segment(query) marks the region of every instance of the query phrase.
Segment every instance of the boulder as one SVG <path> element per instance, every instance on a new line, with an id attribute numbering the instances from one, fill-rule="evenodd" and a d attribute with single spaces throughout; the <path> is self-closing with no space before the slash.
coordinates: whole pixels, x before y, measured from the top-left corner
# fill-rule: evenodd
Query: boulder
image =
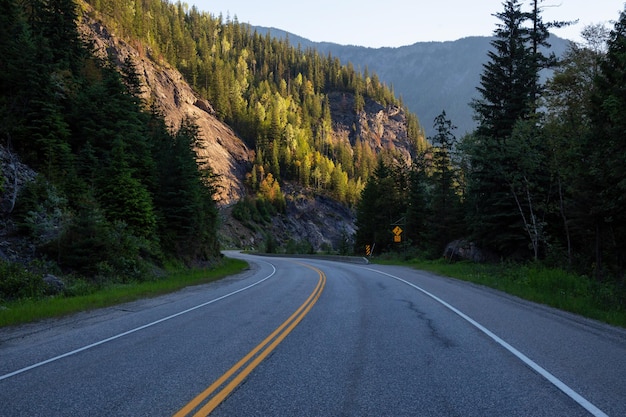
<path id="1" fill-rule="evenodd" d="M 486 262 L 497 260 L 497 256 L 486 250 L 480 248 L 470 241 L 462 239 L 458 239 L 451 242 L 447 245 L 444 251 L 443 256 L 450 261 L 469 260 L 477 263 Z"/>
<path id="2" fill-rule="evenodd" d="M 61 293 L 65 288 L 64 282 L 57 277 L 51 274 L 46 274 L 43 278 L 43 280 L 47 286 L 47 293 L 52 295 Z"/>

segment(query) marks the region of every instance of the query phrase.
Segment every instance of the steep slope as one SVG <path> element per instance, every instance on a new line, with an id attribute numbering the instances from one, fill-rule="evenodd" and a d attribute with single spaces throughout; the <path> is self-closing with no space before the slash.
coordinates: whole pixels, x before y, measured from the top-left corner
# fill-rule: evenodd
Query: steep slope
<path id="1" fill-rule="evenodd" d="M 203 140 L 197 151 L 200 158 L 207 158 L 214 172 L 219 175 L 217 199 L 219 204 L 228 205 L 240 199 L 245 192 L 242 180 L 249 169 L 251 152 L 231 128 L 216 118 L 210 103 L 198 97 L 176 69 L 164 63 L 158 64 L 147 54 L 140 54 L 133 46 L 109 32 L 104 26 L 84 13 L 79 28 L 82 34 L 92 42 L 97 52 L 106 57 L 107 53 L 119 66 L 129 56 L 135 65 L 143 86 L 143 99 L 148 103 L 155 103 L 162 112 L 167 122 L 173 127 L 177 127 L 185 117 L 191 117 L 198 126 Z"/>

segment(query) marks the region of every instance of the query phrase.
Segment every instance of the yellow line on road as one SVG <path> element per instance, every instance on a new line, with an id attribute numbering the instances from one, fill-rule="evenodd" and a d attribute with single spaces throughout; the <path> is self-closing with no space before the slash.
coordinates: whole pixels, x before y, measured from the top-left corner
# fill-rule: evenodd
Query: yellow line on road
<path id="1" fill-rule="evenodd" d="M 325 286 L 326 276 L 322 271 L 310 265 L 300 264 L 319 273 L 317 286 L 304 303 L 283 323 L 265 339 L 212 384 L 173 416 L 180 417 L 187 416 L 196 409 L 228 381 L 227 385 L 225 386 L 211 398 L 193 415 L 196 417 L 209 415 L 285 338 L 300 322 L 318 300 Z"/>

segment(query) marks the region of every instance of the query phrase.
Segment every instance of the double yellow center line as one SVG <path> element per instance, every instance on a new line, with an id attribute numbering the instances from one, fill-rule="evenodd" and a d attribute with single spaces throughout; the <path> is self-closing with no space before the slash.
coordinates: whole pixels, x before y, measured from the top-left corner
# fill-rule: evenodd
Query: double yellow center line
<path id="1" fill-rule="evenodd" d="M 326 276 L 322 271 L 310 265 L 300 264 L 319 273 L 319 279 L 316 287 L 304 303 L 283 323 L 265 339 L 211 385 L 175 414 L 174 417 L 181 417 L 190 415 L 195 409 L 194 417 L 209 415 L 285 338 L 300 322 L 308 313 L 320 297 L 326 282 Z"/>

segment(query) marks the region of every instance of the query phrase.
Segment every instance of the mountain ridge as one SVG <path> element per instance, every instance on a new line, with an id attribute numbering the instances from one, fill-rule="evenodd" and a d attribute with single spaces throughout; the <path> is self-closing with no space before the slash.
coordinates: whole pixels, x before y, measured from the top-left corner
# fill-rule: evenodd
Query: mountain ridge
<path id="1" fill-rule="evenodd" d="M 277 28 L 258 26 L 250 26 L 253 30 L 283 39 L 287 39 L 294 45 L 304 48 L 312 48 L 321 53 L 330 53 L 341 60 L 344 65 L 350 63 L 363 72 L 366 68 L 371 73 L 375 73 L 381 81 L 393 87 L 395 94 L 399 96 L 410 111 L 417 115 L 428 137 L 434 134 L 433 121 L 444 109 L 448 117 L 456 127 L 455 135 L 459 136 L 474 130 L 475 124 L 470 102 L 479 96 L 476 89 L 479 85 L 483 64 L 487 62 L 487 55 L 492 37 L 478 36 L 470 36 L 451 41 L 439 41 L 417 42 L 406 46 L 376 48 L 325 42 L 316 42 Z M 562 55 L 570 41 L 552 35 L 549 40 L 556 55 Z"/>

